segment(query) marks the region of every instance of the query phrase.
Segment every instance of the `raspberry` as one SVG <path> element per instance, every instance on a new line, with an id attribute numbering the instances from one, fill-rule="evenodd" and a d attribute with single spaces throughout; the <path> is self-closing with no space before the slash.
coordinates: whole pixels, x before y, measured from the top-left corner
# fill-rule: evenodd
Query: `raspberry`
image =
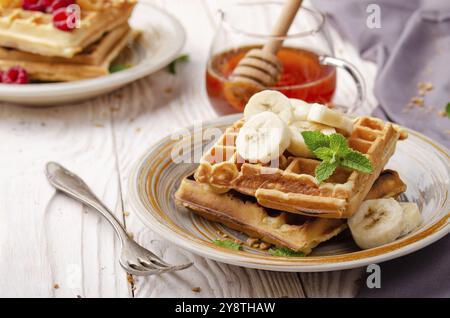
<path id="1" fill-rule="evenodd" d="M 19 66 L 16 66 L 11 68 L 7 71 L 2 73 L 2 82 L 6 84 L 25 84 L 29 83 L 29 79 L 27 71 L 23 68 Z"/>
<path id="2" fill-rule="evenodd" d="M 67 8 L 60 8 L 53 12 L 53 25 L 60 30 L 68 32 L 68 31 L 72 31 L 76 26 L 76 21 L 70 21 L 77 18 L 73 15 L 69 14 L 66 9 Z"/>
<path id="3" fill-rule="evenodd" d="M 25 10 L 34 11 L 38 11 L 45 12 L 48 7 L 52 4 L 53 0 L 23 0 L 22 4 L 22 8 Z"/>
<path id="4" fill-rule="evenodd" d="M 76 3 L 76 1 L 74 0 L 49 0 L 51 1 L 51 4 L 46 8 L 46 12 L 51 13 L 52 13 L 61 8 L 65 8 L 71 5 Z"/>

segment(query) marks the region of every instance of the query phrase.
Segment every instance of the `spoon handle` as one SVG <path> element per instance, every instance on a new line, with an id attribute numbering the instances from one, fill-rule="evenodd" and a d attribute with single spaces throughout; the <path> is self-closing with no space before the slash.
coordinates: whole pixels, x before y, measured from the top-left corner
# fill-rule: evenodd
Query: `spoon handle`
<path id="1" fill-rule="evenodd" d="M 59 164 L 54 162 L 47 163 L 45 172 L 50 184 L 60 191 L 80 202 L 100 212 L 103 217 L 108 220 L 115 230 L 120 239 L 122 244 L 128 239 L 128 235 L 120 223 L 112 213 L 95 195 L 82 179 Z"/>
<path id="2" fill-rule="evenodd" d="M 286 4 L 285 4 L 276 24 L 273 29 L 271 35 L 275 37 L 281 37 L 286 36 L 295 17 L 302 3 L 302 0 L 286 0 Z M 264 47 L 263 50 L 271 53 L 275 55 L 283 44 L 283 39 L 279 39 L 275 38 L 268 41 Z"/>

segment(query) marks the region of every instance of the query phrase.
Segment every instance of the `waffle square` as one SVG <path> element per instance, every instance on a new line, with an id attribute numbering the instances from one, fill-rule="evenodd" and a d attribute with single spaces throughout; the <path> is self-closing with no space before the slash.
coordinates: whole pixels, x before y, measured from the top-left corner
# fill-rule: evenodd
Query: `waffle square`
<path id="1" fill-rule="evenodd" d="M 324 183 L 318 184 L 315 178 L 315 167 L 320 164 L 319 160 L 295 157 L 286 152 L 278 159 L 278 167 L 269 167 L 261 164 L 245 162 L 237 153 L 235 143 L 240 128 L 245 123 L 242 119 L 226 130 L 224 134 L 212 148 L 205 153 L 195 174 L 196 180 L 201 183 L 209 184 L 215 191 L 224 192 L 232 189 L 245 194 L 255 196 L 259 204 L 266 207 L 311 216 L 330 218 L 349 218 L 360 205 L 389 159 L 394 153 L 397 140 L 401 137 L 399 130 L 392 124 L 373 117 L 362 116 L 355 120 L 352 133 L 348 138 L 349 146 L 354 149 L 366 155 L 371 162 L 374 169 L 372 173 L 367 174 L 342 168 L 338 168 L 332 176 Z"/>

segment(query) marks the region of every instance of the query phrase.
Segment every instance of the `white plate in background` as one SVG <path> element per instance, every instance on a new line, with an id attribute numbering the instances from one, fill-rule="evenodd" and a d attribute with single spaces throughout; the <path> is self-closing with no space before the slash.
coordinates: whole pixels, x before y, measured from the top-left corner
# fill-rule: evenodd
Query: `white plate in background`
<path id="1" fill-rule="evenodd" d="M 178 20 L 166 12 L 154 6 L 144 3 L 138 3 L 130 20 L 130 24 L 134 28 L 142 31 L 141 37 L 126 51 L 131 60 L 132 67 L 122 71 L 93 79 L 70 82 L 17 85 L 0 84 L 0 101 L 33 106 L 46 106 L 69 103 L 80 101 L 113 91 L 136 80 L 149 75 L 161 69 L 178 57 L 185 43 L 185 30 Z"/>

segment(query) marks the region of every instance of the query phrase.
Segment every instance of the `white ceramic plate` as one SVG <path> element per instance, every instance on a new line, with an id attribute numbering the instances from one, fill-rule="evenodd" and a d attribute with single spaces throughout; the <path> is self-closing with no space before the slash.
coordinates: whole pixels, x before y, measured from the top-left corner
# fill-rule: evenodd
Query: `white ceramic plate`
<path id="1" fill-rule="evenodd" d="M 37 106 L 45 106 L 80 101 L 113 91 L 136 80 L 151 74 L 165 67 L 180 54 L 185 42 L 185 31 L 181 24 L 174 17 L 152 5 L 140 2 L 135 9 L 130 20 L 131 26 L 144 32 L 137 42 L 127 50 L 127 58 L 134 66 L 126 70 L 94 79 L 63 83 L 36 84 L 22 85 L 10 85 L 0 84 L 0 101 Z"/>
<path id="2" fill-rule="evenodd" d="M 415 131 L 409 131 L 410 135 L 408 139 L 398 143 L 396 152 L 389 162 L 387 168 L 396 170 L 409 188 L 401 199 L 415 202 L 419 205 L 424 221 L 422 225 L 412 233 L 384 246 L 367 250 L 360 250 L 354 243 L 348 232 L 344 232 L 332 240 L 322 243 L 308 257 L 275 257 L 261 250 L 244 247 L 244 251 L 236 251 L 216 246 L 211 241 L 222 238 L 216 231 L 228 234 L 231 238 L 245 242 L 246 236 L 219 224 L 204 219 L 195 215 L 190 211 L 174 204 L 173 195 L 183 177 L 192 173 L 197 164 L 175 164 L 171 159 L 171 151 L 176 142 L 169 137 L 163 139 L 151 148 L 138 160 L 130 178 L 130 199 L 138 216 L 149 227 L 171 242 L 196 254 L 222 262 L 246 267 L 270 270 L 300 272 L 342 270 L 390 260 L 418 250 L 436 241 L 450 232 L 450 201 L 449 197 L 450 179 L 450 156 L 448 150 Z M 223 130 L 239 118 L 239 114 L 219 118 L 203 124 L 203 129 L 216 127 Z M 190 155 L 201 151 L 209 141 L 194 140 Z M 188 130 L 193 134 L 193 126 Z"/>

